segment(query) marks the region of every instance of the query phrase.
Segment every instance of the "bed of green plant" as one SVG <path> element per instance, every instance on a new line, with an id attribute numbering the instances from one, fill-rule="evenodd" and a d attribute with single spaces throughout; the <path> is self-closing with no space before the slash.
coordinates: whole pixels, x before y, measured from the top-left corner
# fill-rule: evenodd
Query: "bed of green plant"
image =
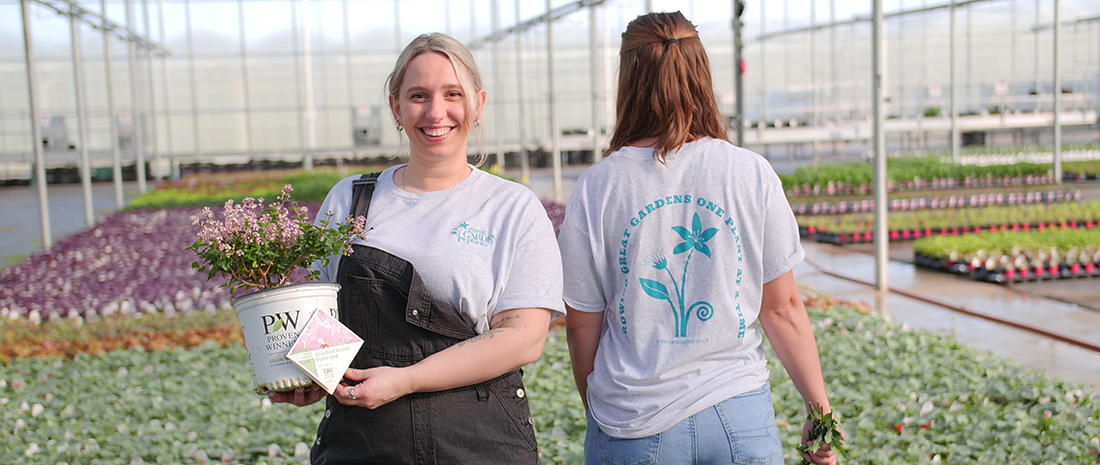
<path id="1" fill-rule="evenodd" d="M 390 165 L 373 165 L 341 168 L 319 168 L 312 170 L 276 170 L 245 172 L 237 172 L 190 176 L 179 181 L 159 182 L 155 189 L 131 201 L 127 209 L 194 207 L 223 205 L 226 200 L 232 199 L 238 202 L 246 197 L 273 199 L 277 197 L 285 184 L 292 184 L 294 188 L 293 197 L 295 201 L 322 202 L 331 188 L 339 181 L 350 175 L 380 171 Z M 481 170 L 512 180 L 484 165 Z"/>
<path id="2" fill-rule="evenodd" d="M 242 173 L 226 173 L 214 175 L 192 176 L 179 181 L 164 182 L 157 185 L 156 189 L 145 194 L 130 202 L 129 209 L 193 207 L 214 206 L 223 204 L 228 199 L 239 201 L 246 197 L 273 199 L 277 197 L 283 186 L 288 183 L 294 186 L 293 199 L 297 201 L 323 201 L 328 192 L 336 182 L 354 173 L 348 169 L 327 169 L 299 170 L 278 170 Z M 356 167 L 355 173 L 377 172 L 385 167 Z"/>
<path id="3" fill-rule="evenodd" d="M 1016 256 L 1022 251 L 1049 251 L 1055 248 L 1063 253 L 1072 249 L 1093 250 L 1100 246 L 1100 229 L 1084 230 L 1060 230 L 1054 230 L 1027 232 L 1004 232 L 974 235 L 956 236 L 936 236 L 919 239 L 913 242 L 913 252 L 935 257 L 948 257 L 954 252 L 960 255 L 979 252 L 983 250 L 992 254 L 1006 253 L 1016 248 Z"/>
<path id="4" fill-rule="evenodd" d="M 1075 222 L 1100 220 L 1100 202 L 1066 202 L 1054 204 L 998 205 L 974 208 L 938 209 L 899 211 L 891 212 L 888 218 L 889 230 L 896 230 L 959 228 L 967 228 L 1018 224 Z M 873 227 L 874 213 L 848 213 L 833 215 L 800 215 L 796 217 L 799 225 L 803 227 L 813 226 L 816 230 L 840 233 L 870 231 Z"/>
<path id="5" fill-rule="evenodd" d="M 1093 390 L 1048 376 L 926 331 L 914 331 L 850 305 L 814 300 L 810 308 L 833 408 L 843 416 L 852 464 L 943 463 L 1008 463 L 1065 464 L 1096 463 L 1100 440 L 1100 408 Z M 0 367 L 0 412 L 6 434 L 0 434 L 0 464 L 102 463 L 308 463 L 306 453 L 323 410 L 319 404 L 304 409 L 272 404 L 253 394 L 245 349 L 235 344 L 223 349 L 212 343 L 195 348 L 158 351 L 124 350 L 67 359 L 18 359 Z M 553 331 L 541 359 L 524 370 L 544 464 L 582 463 L 584 411 L 572 382 L 564 333 Z M 786 463 L 798 463 L 795 448 L 806 411 L 793 386 L 769 350 L 777 418 L 786 450 Z"/>
<path id="6" fill-rule="evenodd" d="M 887 180 L 895 183 L 919 179 L 950 178 L 957 179 L 985 177 L 989 175 L 993 177 L 1039 175 L 1048 173 L 1052 168 L 1050 164 L 1021 162 L 1017 163 L 985 166 L 956 164 L 941 161 L 942 157 L 938 155 L 926 156 L 911 155 L 889 158 L 887 165 Z M 869 186 L 873 183 L 873 162 L 847 162 L 820 165 L 816 167 L 808 166 L 799 167 L 794 173 L 779 175 L 785 189 L 789 189 L 794 186 L 826 186 L 829 182 L 844 183 L 854 186 L 865 184 Z M 1067 173 L 1097 173 L 1099 161 L 1073 161 L 1063 163 L 1063 171 Z"/>

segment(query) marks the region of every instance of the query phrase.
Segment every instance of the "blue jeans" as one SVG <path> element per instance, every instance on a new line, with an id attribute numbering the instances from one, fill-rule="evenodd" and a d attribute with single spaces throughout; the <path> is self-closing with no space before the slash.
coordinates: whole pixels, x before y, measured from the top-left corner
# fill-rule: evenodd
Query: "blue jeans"
<path id="1" fill-rule="evenodd" d="M 762 387 L 740 396 L 733 397 L 693 415 L 661 433 L 638 439 L 618 439 L 602 432 L 589 413 L 585 443 L 585 463 L 589 465 L 733 464 L 758 465 L 783 465 L 782 447 L 775 419 L 769 383 Z"/>

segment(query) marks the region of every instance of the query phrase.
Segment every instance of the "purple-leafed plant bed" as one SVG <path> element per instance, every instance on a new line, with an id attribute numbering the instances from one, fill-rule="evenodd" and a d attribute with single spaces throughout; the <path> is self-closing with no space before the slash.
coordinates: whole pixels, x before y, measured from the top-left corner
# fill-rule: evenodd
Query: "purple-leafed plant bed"
<path id="1" fill-rule="evenodd" d="M 175 209 L 141 210 L 114 213 L 92 227 L 57 242 L 49 251 L 33 255 L 17 265 L 0 270 L 0 318 L 26 318 L 35 321 L 68 317 L 92 319 L 111 314 L 173 313 L 200 310 L 211 311 L 230 308 L 229 302 L 233 297 L 221 278 L 207 279 L 207 275 L 191 268 L 197 257 L 194 252 L 185 249 L 193 244 L 198 236 L 190 217 L 200 214 L 200 208 L 179 208 Z M 565 206 L 554 202 L 542 201 L 557 233 L 564 217 Z M 321 205 L 316 202 L 301 202 L 308 210 L 311 221 Z M 295 281 L 300 283 L 306 271 L 299 269 L 294 273 Z M 220 218 L 221 207 L 213 209 Z"/>

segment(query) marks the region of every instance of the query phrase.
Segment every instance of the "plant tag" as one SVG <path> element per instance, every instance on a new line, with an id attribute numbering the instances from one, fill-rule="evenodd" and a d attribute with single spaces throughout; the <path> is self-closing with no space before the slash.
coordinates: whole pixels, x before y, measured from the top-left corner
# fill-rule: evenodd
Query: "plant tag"
<path id="1" fill-rule="evenodd" d="M 289 350 L 286 356 L 313 380 L 331 395 L 363 343 L 362 339 L 325 311 L 316 311 Z"/>

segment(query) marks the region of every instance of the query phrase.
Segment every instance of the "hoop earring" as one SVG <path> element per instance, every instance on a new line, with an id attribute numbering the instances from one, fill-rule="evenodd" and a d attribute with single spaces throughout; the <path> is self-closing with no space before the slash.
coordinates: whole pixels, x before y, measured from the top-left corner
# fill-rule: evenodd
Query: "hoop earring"
<path id="1" fill-rule="evenodd" d="M 402 132 L 403 130 L 403 126 L 401 123 L 397 123 L 396 125 L 396 129 L 398 132 Z"/>
<path id="2" fill-rule="evenodd" d="M 479 119 L 475 119 L 473 126 L 475 129 L 479 128 L 480 124 L 480 119 L 478 118 Z"/>

